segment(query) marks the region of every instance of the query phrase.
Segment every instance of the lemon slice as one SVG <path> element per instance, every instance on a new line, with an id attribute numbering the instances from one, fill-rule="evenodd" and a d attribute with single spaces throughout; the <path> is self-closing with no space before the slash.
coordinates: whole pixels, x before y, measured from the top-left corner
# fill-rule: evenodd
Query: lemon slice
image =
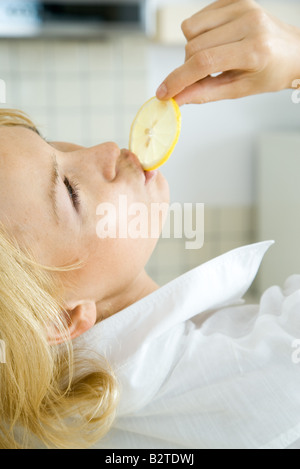
<path id="1" fill-rule="evenodd" d="M 143 105 L 137 114 L 133 122 L 130 133 L 129 149 L 138 157 L 144 170 L 149 171 L 156 169 L 165 163 L 171 155 L 177 143 L 181 129 L 181 113 L 178 105 L 174 99 L 163 101 L 158 100 L 155 96 Z"/>

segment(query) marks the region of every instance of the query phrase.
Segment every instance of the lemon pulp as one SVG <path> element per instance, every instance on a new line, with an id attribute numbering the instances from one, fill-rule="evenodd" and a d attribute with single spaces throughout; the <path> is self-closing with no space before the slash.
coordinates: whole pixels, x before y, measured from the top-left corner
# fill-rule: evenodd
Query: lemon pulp
<path id="1" fill-rule="evenodd" d="M 178 141 L 181 129 L 181 113 L 178 105 L 174 99 L 163 101 L 159 100 L 154 96 L 141 107 L 136 116 L 131 127 L 129 143 L 129 150 L 136 154 L 139 159 L 144 170 L 149 171 L 156 169 L 165 163 L 171 155 Z"/>

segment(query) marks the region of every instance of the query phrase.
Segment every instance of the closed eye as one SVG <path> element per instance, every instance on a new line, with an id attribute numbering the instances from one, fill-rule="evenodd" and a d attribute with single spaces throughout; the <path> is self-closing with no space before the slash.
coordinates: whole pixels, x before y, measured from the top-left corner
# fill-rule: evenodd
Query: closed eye
<path id="1" fill-rule="evenodd" d="M 73 181 L 71 183 L 67 177 L 64 178 L 64 183 L 68 191 L 69 195 L 70 198 L 73 204 L 74 208 L 78 211 L 79 206 L 80 206 L 79 187 L 78 183 Z"/>
<path id="2" fill-rule="evenodd" d="M 64 179 L 64 183 L 68 191 L 69 196 L 75 209 L 78 211 L 78 209 L 80 205 L 79 188 L 79 184 L 75 181 L 71 182 L 70 181 L 66 176 Z M 55 175 L 56 180 L 56 184 L 58 183 L 59 179 L 59 175 L 57 161 L 56 164 L 55 170 L 56 174 L 56 177 Z M 52 143 L 47 140 L 46 138 L 42 137 L 45 142 L 51 146 L 55 147 Z"/>
<path id="3" fill-rule="evenodd" d="M 70 180 L 66 177 L 64 177 L 64 184 L 68 192 L 68 195 L 76 211 L 78 211 L 80 206 L 79 185 L 78 183 L 74 181 L 70 182 Z M 52 178 L 54 191 L 53 198 L 55 202 L 57 195 L 57 190 L 60 179 L 60 176 L 57 161 L 54 153 L 53 158 L 53 164 L 54 162 L 53 170 L 53 174 Z M 57 212 L 56 202 L 55 204 L 55 209 Z"/>

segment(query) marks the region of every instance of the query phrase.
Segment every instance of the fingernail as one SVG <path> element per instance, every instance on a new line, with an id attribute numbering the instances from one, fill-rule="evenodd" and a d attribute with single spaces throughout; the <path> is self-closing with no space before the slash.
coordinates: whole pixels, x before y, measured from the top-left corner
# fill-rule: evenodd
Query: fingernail
<path id="1" fill-rule="evenodd" d="M 159 98 L 157 99 L 162 99 L 167 95 L 167 91 L 168 91 L 166 86 L 163 82 L 163 84 L 161 84 L 159 88 L 157 89 L 156 96 Z"/>

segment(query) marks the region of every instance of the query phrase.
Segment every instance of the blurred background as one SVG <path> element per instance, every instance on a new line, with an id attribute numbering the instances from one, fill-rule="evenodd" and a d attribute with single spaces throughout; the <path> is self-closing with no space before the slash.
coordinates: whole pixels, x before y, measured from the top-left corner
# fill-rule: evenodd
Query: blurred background
<path id="1" fill-rule="evenodd" d="M 131 123 L 138 109 L 146 100 L 155 95 L 156 89 L 167 74 L 184 62 L 185 42 L 180 26 L 183 20 L 207 5 L 211 1 L 167 0 L 0 0 L 0 79 L 6 82 L 6 102 L 0 106 L 18 108 L 27 112 L 47 139 L 69 141 L 88 147 L 109 140 L 115 141 L 120 147 L 127 147 Z M 300 108 L 292 89 L 284 92 L 198 106 L 192 105 L 182 107 L 182 131 L 179 142 L 172 157 L 162 169 L 170 184 L 172 202 L 205 204 L 205 242 L 201 250 L 185 250 L 185 239 L 161 239 L 147 270 L 161 285 L 190 269 L 233 248 L 267 239 L 274 239 L 276 243 L 267 254 L 258 277 L 249 293 L 249 298 L 255 300 L 269 285 L 278 284 L 282 286 L 287 276 L 300 272 L 300 251 L 297 246 L 300 235 L 299 211 L 300 171 Z M 257 2 L 281 19 L 300 27 L 300 0 L 264 0 Z"/>

